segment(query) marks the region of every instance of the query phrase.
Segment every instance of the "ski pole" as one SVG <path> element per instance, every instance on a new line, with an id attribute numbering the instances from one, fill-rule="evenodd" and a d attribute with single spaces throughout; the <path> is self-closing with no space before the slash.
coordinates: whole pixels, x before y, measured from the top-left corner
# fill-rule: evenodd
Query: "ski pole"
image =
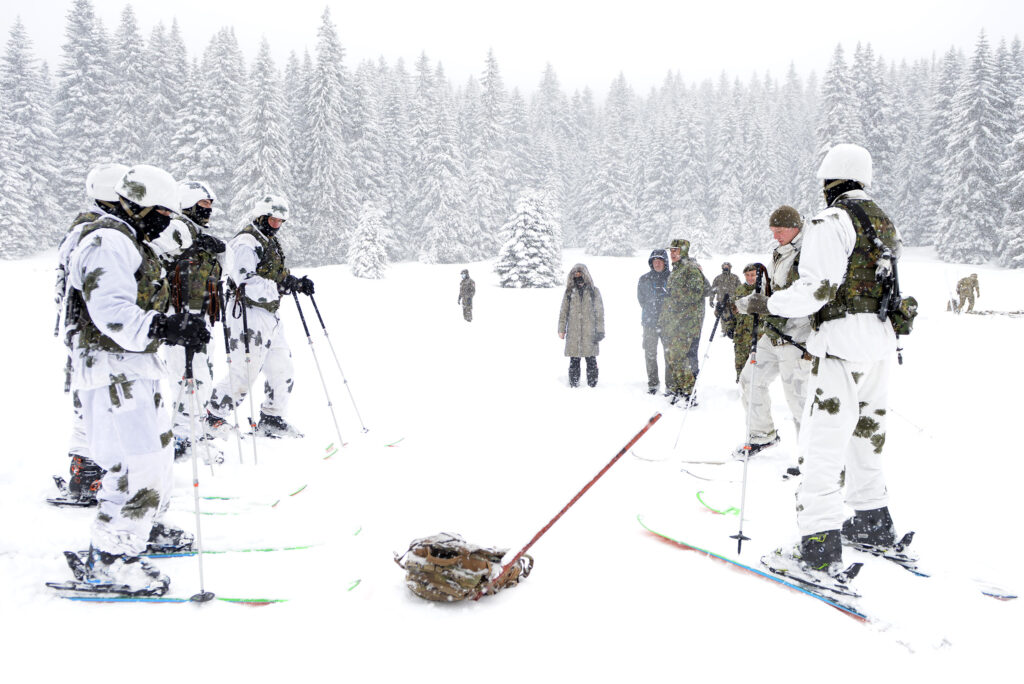
<path id="1" fill-rule="evenodd" d="M 190 392 L 189 420 L 190 436 L 192 444 L 192 467 L 194 502 L 196 522 L 196 541 L 200 588 L 200 592 L 190 597 L 190 601 L 200 603 L 209 601 L 214 598 L 214 594 L 205 590 L 205 584 L 203 566 L 203 553 L 201 529 L 201 519 L 196 441 L 195 415 L 199 408 L 199 402 L 196 393 L 196 385 L 193 372 L 193 357 L 196 350 L 190 345 L 186 345 L 185 351 L 186 357 L 185 368 L 186 376 L 186 384 L 189 388 Z M 182 325 L 187 324 L 189 315 L 187 312 Z"/>
<path id="2" fill-rule="evenodd" d="M 661 418 L 662 414 L 658 412 L 653 415 L 646 424 L 611 460 L 608 464 L 583 487 L 561 510 L 558 514 L 539 531 L 533 537 L 528 544 L 521 549 L 509 563 L 504 566 L 498 576 L 488 582 L 472 599 L 479 600 L 483 595 L 494 592 L 494 586 L 504 578 L 526 552 L 532 547 L 534 543 L 554 525 L 597 481 Z"/>
<path id="3" fill-rule="evenodd" d="M 752 320 L 753 324 L 753 332 L 751 345 L 750 360 L 751 369 L 749 386 L 750 388 L 747 407 L 745 443 L 743 449 L 743 469 L 739 515 L 739 528 L 737 534 L 729 537 L 737 540 L 737 554 L 741 554 L 742 542 L 751 539 L 743 534 L 743 527 L 745 511 L 745 500 L 750 452 L 752 447 L 750 440 L 750 432 L 753 397 L 755 385 L 754 381 L 757 370 L 757 346 L 759 339 L 758 331 L 759 327 L 759 315 L 755 313 Z M 767 269 L 761 264 L 757 264 L 757 274 L 754 289 L 755 294 L 761 290 L 762 281 Z M 770 284 L 765 282 L 765 290 L 770 296 Z"/>
<path id="4" fill-rule="evenodd" d="M 369 431 L 363 422 L 355 400 L 346 377 L 329 336 L 328 332 L 323 319 L 320 313 L 314 297 L 311 293 L 309 296 L 326 338 L 330 349 L 349 395 L 356 413 L 361 425 L 363 433 L 367 433 Z"/>
<path id="5" fill-rule="evenodd" d="M 230 344 L 229 329 L 227 319 L 227 313 L 226 300 L 223 291 L 222 284 L 218 280 L 216 296 L 218 300 L 220 308 L 220 319 L 224 339 L 225 351 L 227 357 L 229 386 L 231 377 L 232 359 Z M 237 446 L 240 464 L 244 463 L 239 426 L 237 402 L 232 401 L 236 442 Z"/>
<path id="6" fill-rule="evenodd" d="M 239 287 L 236 293 L 236 304 L 240 306 L 243 324 L 243 335 L 245 355 L 247 392 L 249 401 L 250 410 L 249 423 L 252 435 L 253 449 L 254 465 L 258 465 L 256 424 L 253 422 L 254 408 L 252 393 L 251 361 L 250 348 L 250 332 L 247 322 L 247 307 L 244 301 L 244 284 Z"/>
<path id="7" fill-rule="evenodd" d="M 325 394 L 327 400 L 327 404 L 332 417 L 340 445 L 345 446 L 340 430 L 329 394 L 327 385 L 322 372 L 314 347 L 310 332 L 303 313 L 301 307 L 298 297 L 298 292 L 292 291 L 293 296 L 313 357 Z"/>

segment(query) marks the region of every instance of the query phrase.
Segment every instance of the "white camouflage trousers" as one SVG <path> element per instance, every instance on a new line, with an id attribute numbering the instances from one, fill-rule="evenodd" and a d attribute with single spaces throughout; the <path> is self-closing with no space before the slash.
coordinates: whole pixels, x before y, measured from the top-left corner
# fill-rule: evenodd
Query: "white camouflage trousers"
<path id="1" fill-rule="evenodd" d="M 294 382 L 291 355 L 280 319 L 276 315 L 258 307 L 249 307 L 247 311 L 247 319 L 250 335 L 250 363 L 246 365 L 242 319 L 228 315 L 230 356 L 228 377 L 217 382 L 210 397 L 210 412 L 222 418 L 228 417 L 236 406 L 240 406 L 261 371 L 265 377 L 264 390 L 265 397 L 260 410 L 268 415 L 283 417 L 286 413 Z M 257 415 L 250 417 L 255 421 L 260 420 Z"/>
<path id="2" fill-rule="evenodd" d="M 843 504 L 842 473 L 845 466 L 846 503 L 855 510 L 870 510 L 888 505 L 888 496 L 881 462 L 887 423 L 887 400 L 890 360 L 855 362 L 832 358 L 821 358 L 816 371 L 809 376 L 809 396 L 800 434 L 803 478 L 797 493 L 797 521 L 802 536 L 840 528 L 846 516 Z"/>
<path id="3" fill-rule="evenodd" d="M 83 425 L 88 438 L 91 457 L 105 472 L 98 495 L 99 508 L 90 533 L 92 546 L 107 553 L 137 556 L 145 550 L 153 523 L 167 507 L 172 483 L 173 456 L 171 422 L 162 395 L 160 381 L 138 379 L 95 389 L 76 391 L 82 405 Z"/>
<path id="4" fill-rule="evenodd" d="M 173 426 L 175 437 L 186 438 L 190 436 L 190 400 L 184 379 L 185 371 L 185 347 L 180 345 L 163 345 L 164 358 L 168 368 L 168 376 L 171 380 L 170 386 L 175 393 L 173 411 Z M 205 413 L 213 388 L 213 366 L 208 354 L 212 341 L 195 353 L 193 359 L 193 372 L 199 409 L 196 428 L 200 429 L 202 424 L 198 421 L 205 417 Z"/>
<path id="5" fill-rule="evenodd" d="M 804 353 L 791 344 L 773 346 L 767 335 L 762 335 L 758 342 L 756 352 L 756 364 L 747 363 L 740 375 L 741 400 L 748 413 L 749 433 L 746 437 L 752 445 L 768 443 L 776 437 L 776 429 L 771 412 L 770 384 L 777 378 L 781 378 L 784 394 L 798 433 L 800 431 L 812 361 L 802 359 Z"/>

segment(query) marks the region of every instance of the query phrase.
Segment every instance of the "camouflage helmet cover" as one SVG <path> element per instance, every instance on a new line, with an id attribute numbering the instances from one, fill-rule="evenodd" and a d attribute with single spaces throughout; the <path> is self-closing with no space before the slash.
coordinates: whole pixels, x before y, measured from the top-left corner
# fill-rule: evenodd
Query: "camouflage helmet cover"
<path id="1" fill-rule="evenodd" d="M 124 174 L 115 187 L 116 195 L 141 207 L 160 207 L 169 211 L 177 212 L 179 208 L 178 191 L 178 186 L 171 174 L 159 168 L 144 164 L 140 164 L 132 167 Z"/>
<path id="2" fill-rule="evenodd" d="M 184 210 L 194 206 L 201 200 L 208 200 L 212 202 L 216 202 L 216 195 L 206 182 L 191 180 L 184 180 L 179 183 L 179 193 L 180 209 Z"/>
<path id="3" fill-rule="evenodd" d="M 264 216 L 270 216 L 284 221 L 288 220 L 289 210 L 289 206 L 287 201 L 283 196 L 269 195 L 265 195 L 261 199 L 257 200 L 250 212 L 250 218 L 254 220 Z"/>
<path id="4" fill-rule="evenodd" d="M 116 202 L 119 198 L 114 188 L 129 169 L 127 165 L 116 163 L 106 163 L 95 166 L 88 174 L 86 180 L 86 192 L 91 199 L 108 202 Z"/>

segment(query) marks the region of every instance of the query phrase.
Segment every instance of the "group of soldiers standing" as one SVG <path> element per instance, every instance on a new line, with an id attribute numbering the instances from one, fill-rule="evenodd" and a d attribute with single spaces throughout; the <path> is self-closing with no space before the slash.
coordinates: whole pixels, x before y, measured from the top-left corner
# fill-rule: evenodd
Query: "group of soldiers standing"
<path id="1" fill-rule="evenodd" d="M 291 275 L 276 235 L 289 216 L 286 200 L 270 194 L 255 201 L 246 226 L 227 244 L 206 232 L 217 196 L 205 181 L 177 181 L 164 170 L 148 165 L 102 164 L 89 173 L 85 187 L 93 206 L 76 217 L 60 246 L 57 283 L 58 325 L 62 313 L 68 353 L 66 386 L 74 402 L 70 478 L 60 504 L 99 506 L 86 555 L 67 559 L 77 580 L 98 590 L 135 594 L 162 594 L 170 580 L 141 556 L 146 552 L 191 549 L 192 535 L 160 522 L 169 504 L 173 461 L 197 451 L 216 461 L 220 452 L 210 441 L 238 430 L 225 419 L 245 397 L 262 371 L 266 397 L 253 433 L 269 436 L 301 436 L 283 417 L 294 384 L 291 359 L 278 312 L 282 294 L 313 294 L 313 282 Z M 216 384 L 208 346 L 215 323 L 222 323 L 230 372 Z M 160 387 L 167 377 L 177 396 L 171 404 Z"/>

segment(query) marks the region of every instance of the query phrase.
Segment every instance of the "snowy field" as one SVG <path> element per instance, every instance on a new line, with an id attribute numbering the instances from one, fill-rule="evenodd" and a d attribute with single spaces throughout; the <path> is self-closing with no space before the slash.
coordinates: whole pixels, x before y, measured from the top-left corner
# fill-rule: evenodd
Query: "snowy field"
<path id="1" fill-rule="evenodd" d="M 980 596 L 969 580 L 974 576 L 1024 592 L 1024 550 L 1017 536 L 1023 467 L 1019 425 L 1023 318 L 947 314 L 944 297 L 959 278 L 976 271 L 981 280 L 977 309 L 1024 310 L 1024 271 L 942 264 L 927 249 L 911 250 L 900 266 L 904 292 L 917 296 L 922 310 L 894 376 L 885 463 L 898 531 L 917 530 L 914 546 L 936 578 L 921 579 L 883 561 L 870 559 L 855 584 L 878 623 L 865 625 L 811 599 L 705 558 L 655 541 L 637 524 L 637 515 L 670 535 L 716 550 L 733 551 L 737 517 L 716 515 L 699 504 L 697 493 L 718 510 L 740 505 L 739 464 L 691 466 L 705 481 L 679 471 L 683 460 L 723 460 L 743 438 L 743 416 L 734 379 L 732 343 L 719 336 L 711 346 L 697 389 L 702 403 L 688 415 L 647 394 L 635 280 L 646 270 L 646 252 L 634 258 L 592 258 L 569 250 L 562 264 L 587 263 L 605 302 L 607 338 L 602 342 L 598 388 L 569 389 L 556 322 L 562 290 L 502 290 L 488 263 L 448 265 L 397 264 L 381 282 L 355 279 L 346 267 L 313 269 L 320 307 L 368 432 L 364 434 L 310 305 L 312 337 L 347 446 L 326 460 L 336 436 L 308 343 L 291 301 L 282 307 L 298 375 L 290 418 L 307 436 L 300 441 L 257 441 L 259 465 L 253 465 L 252 444 L 225 442 L 226 464 L 200 470 L 200 493 L 241 499 L 203 502 L 202 537 L 208 549 L 316 545 L 306 550 L 204 556 L 206 588 L 223 597 L 287 598 L 289 602 L 256 608 L 217 601 L 203 605 L 86 604 L 59 599 L 43 582 L 71 578 L 60 551 L 87 547 L 92 510 L 56 509 L 43 501 L 54 494 L 51 475 L 66 475 L 70 401 L 62 392 L 64 348 L 53 336 L 53 253 L 0 265 L 0 283 L 9 305 L 0 347 L 7 387 L 0 400 L 4 447 L 0 465 L 0 646 L 10 681 L 101 681 L 141 676 L 147 681 L 448 681 L 470 677 L 490 681 L 894 681 L 909 674 L 919 681 L 980 681 L 1018 671 L 1024 600 L 1001 602 Z M 417 537 L 452 531 L 475 543 L 520 549 L 660 410 L 665 416 L 635 447 L 642 459 L 627 454 L 533 547 L 534 572 L 521 586 L 473 604 L 434 605 L 410 594 L 392 557 Z M 774 414 L 784 442 L 750 464 L 743 561 L 755 565 L 762 552 L 797 539 L 792 483 L 779 477 L 797 455 L 781 389 L 774 387 Z M 171 580 L 171 596 L 189 596 L 200 588 L 195 557 L 158 561 Z M 191 465 L 178 464 L 171 521 L 192 530 Z M 468 267 L 477 284 L 473 324 L 464 322 L 456 302 L 461 268 Z M 719 273 L 717 257 L 701 260 L 709 278 Z M 707 316 L 700 352 L 704 356 L 713 317 Z M 738 271 L 753 255 L 728 255 Z"/>

